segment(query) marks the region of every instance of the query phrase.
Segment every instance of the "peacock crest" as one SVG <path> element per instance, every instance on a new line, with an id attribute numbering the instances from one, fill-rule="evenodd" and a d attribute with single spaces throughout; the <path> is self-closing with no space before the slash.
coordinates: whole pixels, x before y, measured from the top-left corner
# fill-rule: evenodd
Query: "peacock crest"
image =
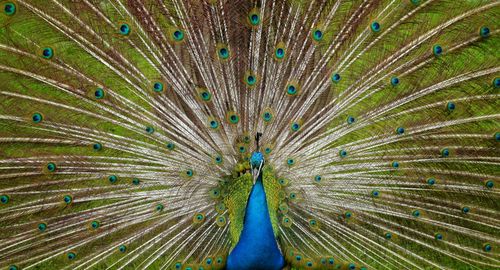
<path id="1" fill-rule="evenodd" d="M 0 269 L 180 269 L 184 270 L 243 269 L 500 269 L 500 194 L 497 188 L 500 177 L 500 39 L 500 0 L 491 0 L 135 0 L 0 0 Z"/>

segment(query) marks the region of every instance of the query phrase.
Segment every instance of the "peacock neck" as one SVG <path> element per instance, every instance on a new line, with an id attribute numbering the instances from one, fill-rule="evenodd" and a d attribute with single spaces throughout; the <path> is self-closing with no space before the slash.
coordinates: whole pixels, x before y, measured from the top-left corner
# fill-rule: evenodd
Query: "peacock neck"
<path id="1" fill-rule="evenodd" d="M 242 232 L 239 241 L 228 257 L 227 266 L 228 270 L 236 269 L 241 270 L 252 269 L 256 270 L 261 269 L 271 270 L 276 269 L 282 269 L 284 265 L 284 259 L 279 249 L 274 235 L 267 204 L 265 191 L 262 179 L 262 173 L 261 171 L 250 193 L 247 204 Z"/>

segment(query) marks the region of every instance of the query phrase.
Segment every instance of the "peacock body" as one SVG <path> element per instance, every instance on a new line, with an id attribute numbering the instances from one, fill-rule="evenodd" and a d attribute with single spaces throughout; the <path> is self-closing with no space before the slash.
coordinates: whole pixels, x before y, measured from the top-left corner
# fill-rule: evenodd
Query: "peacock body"
<path id="1" fill-rule="evenodd" d="M 500 217 L 500 91 L 500 1 L 494 0 L 164 0 L 0 0 L 0 269 L 231 269 L 500 269 Z"/>

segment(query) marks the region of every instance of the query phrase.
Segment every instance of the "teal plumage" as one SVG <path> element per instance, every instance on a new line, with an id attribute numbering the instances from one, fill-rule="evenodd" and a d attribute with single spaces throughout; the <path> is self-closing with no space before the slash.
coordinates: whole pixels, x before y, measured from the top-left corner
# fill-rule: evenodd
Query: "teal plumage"
<path id="1" fill-rule="evenodd" d="M 239 268 L 334 269 L 499 269 L 500 203 L 498 190 L 500 154 L 500 66 L 499 55 L 500 1 L 402 0 L 165 0 L 84 0 L 78 1 L 0 0 L 0 269 L 210 269 Z"/>

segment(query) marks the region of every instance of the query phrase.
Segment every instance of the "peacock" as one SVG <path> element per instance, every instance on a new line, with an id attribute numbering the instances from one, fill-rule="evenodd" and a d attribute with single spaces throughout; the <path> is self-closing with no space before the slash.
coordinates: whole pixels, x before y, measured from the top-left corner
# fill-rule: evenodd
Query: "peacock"
<path id="1" fill-rule="evenodd" d="M 500 269 L 500 0 L 0 0 L 0 269 L 85 269 L 264 270 L 334 269 L 353 270 L 384 269 Z"/>

